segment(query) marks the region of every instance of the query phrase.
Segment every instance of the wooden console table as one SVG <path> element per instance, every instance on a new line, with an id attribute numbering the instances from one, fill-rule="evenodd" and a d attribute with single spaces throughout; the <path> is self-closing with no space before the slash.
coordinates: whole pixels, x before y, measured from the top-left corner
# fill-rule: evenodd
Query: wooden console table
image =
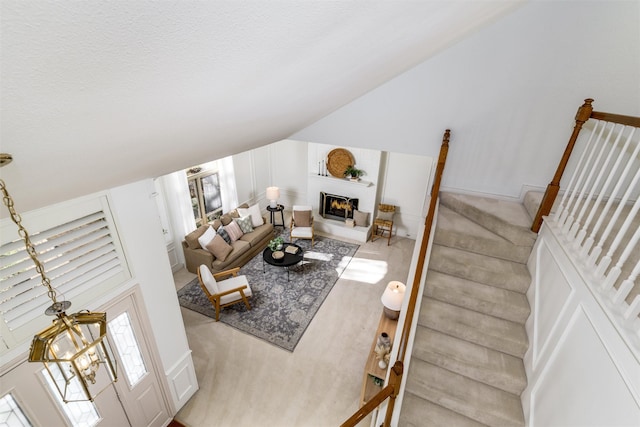
<path id="1" fill-rule="evenodd" d="M 389 336 L 391 343 L 393 343 L 397 326 L 397 320 L 390 319 L 381 313 L 379 324 L 371 346 L 370 352 L 366 363 L 364 372 L 360 403 L 361 406 L 369 400 L 382 389 L 382 386 L 376 385 L 374 381 L 374 377 L 384 382 L 386 377 L 388 368 L 382 369 L 378 366 L 378 361 L 374 352 L 378 338 L 382 332 L 386 332 Z"/>

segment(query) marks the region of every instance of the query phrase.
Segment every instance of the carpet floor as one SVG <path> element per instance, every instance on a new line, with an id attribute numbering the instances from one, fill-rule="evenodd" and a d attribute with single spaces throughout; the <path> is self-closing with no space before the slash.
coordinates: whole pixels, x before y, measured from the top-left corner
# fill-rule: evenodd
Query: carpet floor
<path id="1" fill-rule="evenodd" d="M 351 260 L 360 245 L 335 240 L 327 237 L 318 236 L 312 249 L 309 240 L 299 240 L 295 242 L 304 249 L 304 261 L 297 266 L 290 268 L 289 275 L 284 268 L 264 264 L 261 252 L 241 268 L 239 274 L 246 275 L 254 296 L 250 300 L 253 309 L 249 310 L 241 303 L 222 309 L 220 316 L 220 321 L 239 330 L 252 335 L 289 351 L 293 351 L 313 318 L 336 282 Z M 197 278 L 178 291 L 179 305 L 215 319 L 215 310 L 202 291 Z"/>

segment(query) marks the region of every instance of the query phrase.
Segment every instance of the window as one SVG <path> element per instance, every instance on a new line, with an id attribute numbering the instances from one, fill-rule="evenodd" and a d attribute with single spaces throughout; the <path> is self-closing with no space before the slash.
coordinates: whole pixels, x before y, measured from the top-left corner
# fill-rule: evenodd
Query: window
<path id="1" fill-rule="evenodd" d="M 129 384 L 132 389 L 144 376 L 147 372 L 141 352 L 134 334 L 128 313 L 124 312 L 108 322 L 108 328 L 118 353 Z"/>
<path id="2" fill-rule="evenodd" d="M 45 368 L 41 372 L 52 395 L 70 422 L 73 427 L 93 427 L 100 421 L 100 417 L 93 402 L 87 401 L 77 401 L 64 403 L 60 394 L 55 384 Z M 79 380 L 75 377 L 69 387 L 70 394 L 69 395 L 71 399 L 80 399 L 84 397 Z M 56 383 L 64 382 L 61 372 L 56 364 L 52 364 L 50 368 L 53 375 L 57 376 Z"/>
<path id="3" fill-rule="evenodd" d="M 0 426 L 15 427 L 30 427 L 32 426 L 11 394 L 11 392 L 0 398 Z"/>
<path id="4" fill-rule="evenodd" d="M 203 171 L 188 176 L 190 193 L 194 215 L 198 226 L 211 221 L 220 216 L 222 209 L 222 200 L 220 190 L 219 176 L 217 172 Z"/>

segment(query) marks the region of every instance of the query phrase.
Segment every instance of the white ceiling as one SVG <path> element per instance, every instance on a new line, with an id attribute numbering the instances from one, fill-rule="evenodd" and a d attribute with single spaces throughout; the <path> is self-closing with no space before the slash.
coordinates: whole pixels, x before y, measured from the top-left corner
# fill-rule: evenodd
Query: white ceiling
<path id="1" fill-rule="evenodd" d="M 15 160 L 0 172 L 15 200 L 18 211 L 25 211 L 104 189 L 163 174 L 283 139 L 431 56 L 520 5 L 521 1 L 180 1 L 37 1 L 1 0 L 1 62 L 0 151 L 13 154 Z"/>

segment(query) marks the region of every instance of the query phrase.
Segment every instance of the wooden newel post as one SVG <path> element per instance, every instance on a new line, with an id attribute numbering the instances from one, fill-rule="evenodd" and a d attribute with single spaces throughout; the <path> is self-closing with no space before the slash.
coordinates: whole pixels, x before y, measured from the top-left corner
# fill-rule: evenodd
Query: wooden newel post
<path id="1" fill-rule="evenodd" d="M 396 397 L 399 395 L 401 386 L 404 367 L 402 361 L 397 360 L 391 369 L 389 379 L 389 384 L 393 386 L 393 391 L 389 398 L 389 400 L 386 412 L 383 426 L 387 427 L 391 426 L 391 420 L 393 413 L 394 406 Z"/>
<path id="2" fill-rule="evenodd" d="M 553 178 L 547 188 L 534 220 L 532 225 L 531 230 L 537 233 L 541 226 L 544 216 L 548 215 L 554 203 L 560 188 L 560 182 L 565 169 L 570 157 L 580 131 L 583 125 L 590 117 L 593 110 L 592 104 L 593 99 L 587 98 L 582 106 L 578 110 L 575 119 L 576 123 L 566 148 Z"/>

